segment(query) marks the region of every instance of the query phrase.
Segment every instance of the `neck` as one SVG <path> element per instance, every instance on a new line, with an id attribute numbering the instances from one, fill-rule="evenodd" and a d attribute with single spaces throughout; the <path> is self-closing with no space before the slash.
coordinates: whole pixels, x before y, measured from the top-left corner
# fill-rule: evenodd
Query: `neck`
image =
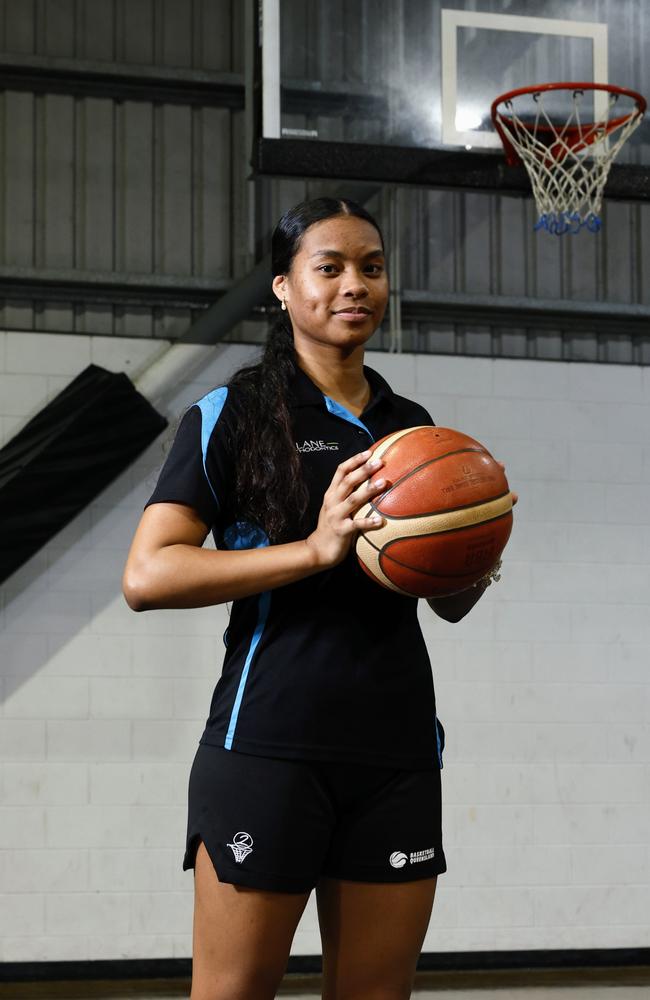
<path id="1" fill-rule="evenodd" d="M 363 363 L 364 353 L 362 344 L 356 347 L 347 355 L 328 345 L 321 351 L 309 345 L 304 346 L 296 344 L 296 351 L 299 365 L 324 394 L 339 402 L 358 415 L 364 408 L 370 397 L 370 388 L 363 371 Z"/>

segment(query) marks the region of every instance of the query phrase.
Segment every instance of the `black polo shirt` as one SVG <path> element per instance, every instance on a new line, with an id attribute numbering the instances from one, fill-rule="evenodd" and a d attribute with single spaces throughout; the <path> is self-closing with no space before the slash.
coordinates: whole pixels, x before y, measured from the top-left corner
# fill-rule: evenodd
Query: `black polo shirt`
<path id="1" fill-rule="evenodd" d="M 256 755 L 363 763 L 417 770 L 442 766 L 443 729 L 437 721 L 431 666 L 417 617 L 417 600 L 391 592 L 372 581 L 359 567 L 354 548 L 341 564 L 286 586 L 233 602 L 222 673 L 215 689 L 201 742 Z M 173 444 L 148 505 L 157 502 L 184 503 L 194 508 L 212 531 L 217 548 L 240 549 L 269 545 L 265 532 L 239 518 L 232 494 L 236 464 L 236 429 L 240 403 L 236 388 L 218 387 L 190 406 L 183 416 Z M 364 368 L 373 394 L 360 418 L 323 394 L 301 369 L 297 371 L 290 388 L 289 402 L 296 444 L 300 452 L 309 493 L 309 531 L 316 526 L 324 494 L 339 464 L 387 434 L 407 427 L 434 423 L 423 406 L 395 394 L 378 372 Z"/>

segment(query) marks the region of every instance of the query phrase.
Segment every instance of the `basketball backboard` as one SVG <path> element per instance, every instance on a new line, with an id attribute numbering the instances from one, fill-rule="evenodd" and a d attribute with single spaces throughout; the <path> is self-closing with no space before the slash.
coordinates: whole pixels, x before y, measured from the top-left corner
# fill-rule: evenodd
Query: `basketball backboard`
<path id="1" fill-rule="evenodd" d="M 258 172 L 280 175 L 341 178 L 528 193 L 530 188 L 522 169 L 505 167 L 500 141 L 490 121 L 490 103 L 499 94 L 525 85 L 563 80 L 619 84 L 650 96 L 647 54 L 650 49 L 650 4 L 645 0 L 623 0 L 606 4 L 593 0 L 476 0 L 471 5 L 455 0 L 289 0 L 258 0 L 255 140 L 252 165 Z M 607 194 L 611 197 L 650 199 L 650 121 L 645 121 L 623 148 L 611 173 Z M 583 113 L 597 112 L 601 92 L 587 94 Z"/>

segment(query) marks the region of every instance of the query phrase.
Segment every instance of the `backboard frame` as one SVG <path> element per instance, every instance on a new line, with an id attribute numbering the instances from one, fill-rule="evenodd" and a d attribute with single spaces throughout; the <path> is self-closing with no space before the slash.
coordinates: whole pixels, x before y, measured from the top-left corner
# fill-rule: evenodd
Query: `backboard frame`
<path id="1" fill-rule="evenodd" d="M 593 22 L 580 22 L 542 17 L 490 13 L 467 10 L 441 9 L 441 51 L 442 73 L 441 85 L 442 107 L 442 145 L 501 149 L 501 140 L 496 132 L 481 132 L 474 130 L 458 130 L 456 126 L 457 92 L 457 45 L 459 28 L 471 28 L 477 31 L 488 30 L 592 39 L 592 61 L 593 83 L 608 84 L 608 24 Z M 606 109 L 606 95 L 596 94 L 595 116 L 602 117 Z M 550 81 L 531 80 L 524 83 L 537 84 Z"/>

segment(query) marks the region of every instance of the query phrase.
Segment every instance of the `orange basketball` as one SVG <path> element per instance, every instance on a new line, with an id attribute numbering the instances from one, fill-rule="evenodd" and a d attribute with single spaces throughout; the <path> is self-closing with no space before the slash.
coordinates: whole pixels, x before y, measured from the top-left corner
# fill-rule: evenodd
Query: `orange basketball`
<path id="1" fill-rule="evenodd" d="M 512 525 L 512 498 L 504 471 L 484 446 L 469 436 L 449 428 L 421 426 L 395 432 L 375 443 L 371 451 L 385 462 L 376 475 L 387 480 L 387 489 L 361 509 L 355 517 L 368 517 L 375 511 L 385 520 L 381 528 L 358 534 L 356 550 L 361 566 L 370 576 L 385 587 L 405 595 L 425 598 L 450 595 L 472 586 L 495 566 L 508 540 Z"/>

